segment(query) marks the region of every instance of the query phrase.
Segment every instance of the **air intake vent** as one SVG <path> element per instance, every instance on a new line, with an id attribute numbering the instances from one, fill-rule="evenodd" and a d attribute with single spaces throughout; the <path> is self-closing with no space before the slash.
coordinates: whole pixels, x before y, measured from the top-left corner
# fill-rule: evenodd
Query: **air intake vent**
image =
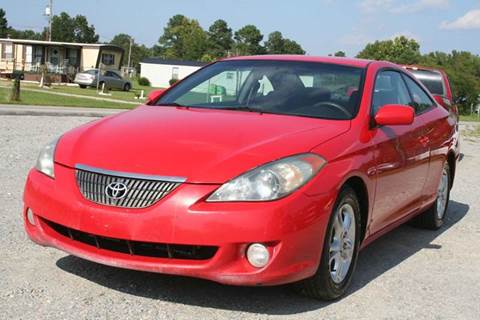
<path id="1" fill-rule="evenodd" d="M 74 241 L 99 249 L 137 256 L 160 258 L 195 260 L 206 260 L 211 259 L 216 253 L 219 247 L 213 246 L 187 245 L 143 242 L 111 238 L 105 237 L 87 233 L 66 227 L 48 220 L 41 218 L 43 222 L 55 232 Z"/>

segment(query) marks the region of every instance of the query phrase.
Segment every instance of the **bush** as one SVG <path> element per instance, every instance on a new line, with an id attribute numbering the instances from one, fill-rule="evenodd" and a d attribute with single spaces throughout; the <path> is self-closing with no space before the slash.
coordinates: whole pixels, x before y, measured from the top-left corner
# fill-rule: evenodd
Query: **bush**
<path id="1" fill-rule="evenodd" d="M 140 77 L 138 80 L 139 85 L 144 86 L 150 86 L 151 84 L 148 78 L 144 77 Z"/>
<path id="2" fill-rule="evenodd" d="M 173 78 L 169 80 L 169 82 L 170 86 L 176 83 L 177 81 L 178 83 L 178 79 L 175 79 Z"/>

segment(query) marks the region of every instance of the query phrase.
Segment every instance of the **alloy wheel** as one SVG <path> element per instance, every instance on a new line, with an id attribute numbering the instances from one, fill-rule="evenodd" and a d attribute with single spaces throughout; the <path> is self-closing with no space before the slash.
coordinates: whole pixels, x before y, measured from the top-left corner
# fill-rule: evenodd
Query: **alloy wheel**
<path id="1" fill-rule="evenodd" d="M 339 207 L 339 208 L 335 214 L 331 239 L 330 244 L 329 265 L 331 278 L 336 284 L 340 284 L 346 277 L 350 268 L 352 261 L 355 247 L 356 231 L 355 215 L 353 207 L 350 204 L 346 203 Z"/>
<path id="2" fill-rule="evenodd" d="M 445 213 L 447 205 L 448 198 L 449 178 L 449 174 L 446 166 L 443 170 L 440 182 L 437 193 L 437 217 L 440 221 L 442 219 Z"/>

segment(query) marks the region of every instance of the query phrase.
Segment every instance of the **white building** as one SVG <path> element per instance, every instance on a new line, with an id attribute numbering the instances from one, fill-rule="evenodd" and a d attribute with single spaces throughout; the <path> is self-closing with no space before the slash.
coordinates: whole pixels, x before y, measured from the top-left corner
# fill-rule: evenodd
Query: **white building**
<path id="1" fill-rule="evenodd" d="M 165 88 L 170 86 L 170 80 L 172 79 L 181 80 L 205 65 L 205 63 L 193 61 L 167 60 L 159 58 L 147 58 L 140 62 L 140 76 L 148 79 L 153 87 Z"/>

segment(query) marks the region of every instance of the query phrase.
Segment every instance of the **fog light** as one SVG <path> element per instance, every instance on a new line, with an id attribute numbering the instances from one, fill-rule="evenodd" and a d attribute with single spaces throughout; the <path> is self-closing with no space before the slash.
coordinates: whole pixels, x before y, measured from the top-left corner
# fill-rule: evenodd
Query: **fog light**
<path id="1" fill-rule="evenodd" d="M 26 214 L 27 220 L 31 225 L 35 225 L 34 213 L 33 212 L 29 207 Z"/>
<path id="2" fill-rule="evenodd" d="M 249 246 L 247 250 L 247 258 L 250 264 L 255 267 L 260 268 L 265 267 L 268 263 L 270 258 L 270 254 L 267 248 L 263 245 L 258 243 L 254 243 Z"/>

